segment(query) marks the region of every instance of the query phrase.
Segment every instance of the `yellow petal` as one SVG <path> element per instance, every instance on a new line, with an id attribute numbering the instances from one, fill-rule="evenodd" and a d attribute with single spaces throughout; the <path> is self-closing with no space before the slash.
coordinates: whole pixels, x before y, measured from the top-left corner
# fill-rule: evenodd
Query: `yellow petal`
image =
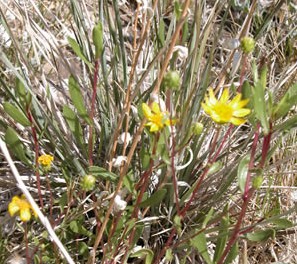
<path id="1" fill-rule="evenodd" d="M 10 215 L 10 216 L 14 216 L 19 210 L 20 209 L 17 203 L 12 201 L 13 202 L 9 203 L 8 207 L 8 211 Z"/>
<path id="2" fill-rule="evenodd" d="M 233 117 L 234 118 L 231 118 L 230 122 L 235 125 L 237 126 L 241 125 L 247 121 L 245 119 Z"/>
<path id="3" fill-rule="evenodd" d="M 247 108 L 243 108 L 236 110 L 233 112 L 233 116 L 238 117 L 242 117 L 246 116 L 250 114 L 251 110 Z"/>
<path id="4" fill-rule="evenodd" d="M 220 102 L 223 103 L 227 103 L 229 99 L 229 89 L 227 88 L 225 88 L 220 99 Z"/>
<path id="5" fill-rule="evenodd" d="M 160 130 L 160 127 L 155 124 L 152 124 L 150 130 L 150 132 L 156 132 Z"/>
<path id="6" fill-rule="evenodd" d="M 29 208 L 26 208 L 20 211 L 20 219 L 24 222 L 26 222 L 30 220 L 31 218 L 31 213 Z"/>
<path id="7" fill-rule="evenodd" d="M 210 115 L 210 114 L 212 111 L 212 110 L 207 104 L 203 103 L 201 103 L 201 105 L 203 109 L 206 113 Z"/>
<path id="8" fill-rule="evenodd" d="M 142 104 L 142 109 L 145 117 L 148 119 L 151 117 L 152 113 L 151 112 L 151 108 L 150 110 L 149 106 L 145 103 Z"/>
<path id="9" fill-rule="evenodd" d="M 212 88 L 210 88 L 209 91 L 209 103 L 213 105 L 215 105 L 217 102 L 217 100 L 215 96 Z"/>
<path id="10" fill-rule="evenodd" d="M 158 104 L 159 103 L 153 102 L 152 105 L 152 111 L 156 114 L 157 114 L 161 113 L 160 108 Z"/>

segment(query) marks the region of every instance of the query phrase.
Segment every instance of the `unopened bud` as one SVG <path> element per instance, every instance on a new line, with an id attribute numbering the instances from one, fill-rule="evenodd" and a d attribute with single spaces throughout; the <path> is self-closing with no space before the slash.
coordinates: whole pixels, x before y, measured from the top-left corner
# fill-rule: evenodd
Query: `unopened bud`
<path id="1" fill-rule="evenodd" d="M 243 52 L 247 54 L 248 53 L 252 52 L 254 50 L 255 46 L 255 42 L 253 38 L 249 37 L 243 37 L 241 40 L 241 48 Z"/>
<path id="2" fill-rule="evenodd" d="M 181 81 L 179 73 L 176 71 L 170 71 L 166 73 L 164 77 L 163 82 L 164 87 L 166 87 L 173 90 L 177 90 L 180 86 L 180 83 Z"/>
<path id="3" fill-rule="evenodd" d="M 192 131 L 194 135 L 200 135 L 202 132 L 204 127 L 202 123 L 198 122 L 197 122 L 193 124 L 192 127 Z"/>
<path id="4" fill-rule="evenodd" d="M 90 191 L 94 189 L 95 188 L 96 178 L 92 175 L 85 175 L 82 180 L 81 185 L 84 191 Z"/>

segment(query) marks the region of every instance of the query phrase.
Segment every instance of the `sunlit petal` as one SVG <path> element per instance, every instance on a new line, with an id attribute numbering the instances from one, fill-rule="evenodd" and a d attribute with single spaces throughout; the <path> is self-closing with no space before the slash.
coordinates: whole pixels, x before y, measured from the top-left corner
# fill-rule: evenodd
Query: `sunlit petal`
<path id="1" fill-rule="evenodd" d="M 220 102 L 223 103 L 227 103 L 229 99 L 229 92 L 228 88 L 225 88 L 220 99 Z"/>
<path id="2" fill-rule="evenodd" d="M 233 113 L 233 116 L 238 117 L 244 117 L 250 114 L 251 110 L 246 108 L 242 108 L 237 110 L 236 109 Z"/>

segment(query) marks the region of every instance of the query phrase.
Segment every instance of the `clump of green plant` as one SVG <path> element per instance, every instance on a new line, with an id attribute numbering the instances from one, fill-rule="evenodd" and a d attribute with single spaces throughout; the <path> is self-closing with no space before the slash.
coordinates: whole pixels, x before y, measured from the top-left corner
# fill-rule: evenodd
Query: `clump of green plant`
<path id="1" fill-rule="evenodd" d="M 136 1 L 128 4 L 124 1 L 100 2 L 95 4 L 91 16 L 85 15 L 84 2 L 71 0 L 69 7 L 70 24 L 64 24 L 74 35 L 67 37 L 67 50 L 76 61 L 70 64 L 64 47 L 60 47 L 45 20 L 48 10 L 43 10 L 25 21 L 41 35 L 32 35 L 29 50 L 18 36 L 9 30 L 10 24 L 3 15 L 0 22 L 7 29 L 14 44 L 1 56 L 2 92 L 6 95 L 1 105 L 1 138 L 9 148 L 12 156 L 21 163 L 30 179 L 26 184 L 50 226 L 43 219 L 30 217 L 35 211 L 25 197 L 14 196 L 7 209 L 12 216 L 20 212 L 15 231 L 24 236 L 24 243 L 19 237 L 20 249 L 26 248 L 24 256 L 28 262 L 33 259 L 35 263 L 55 263 L 65 258 L 70 263 L 122 263 L 142 261 L 149 263 L 189 263 L 193 261 L 208 263 L 231 263 L 237 258 L 247 258 L 245 245 L 251 241 L 259 243 L 277 238 L 278 234 L 293 227 L 294 207 L 275 210 L 270 206 L 278 201 L 269 178 L 278 148 L 285 138 L 293 132 L 297 117 L 293 110 L 297 100 L 296 68 L 290 68 L 289 77 L 284 77 L 283 72 L 273 75 L 270 62 L 263 60 L 264 50 L 274 50 L 265 40 L 270 39 L 268 28 L 279 11 L 279 5 L 271 6 L 271 14 L 265 15 L 256 0 L 245 7 L 234 6 L 233 1 L 217 1 L 209 6 L 202 1 Z M 237 13 L 234 36 L 226 39 L 233 11 Z M 129 24 L 124 26 L 124 10 L 134 13 Z M 57 64 L 57 58 L 66 70 L 68 76 L 66 83 Z M 42 54 L 37 67 L 31 64 L 30 57 L 36 58 L 37 53 Z M 7 249 L 15 240 L 11 235 L 7 241 Z M 18 8 L 19 15 L 26 17 L 25 10 Z M 45 67 L 49 62 L 52 71 L 45 73 Z M 223 40 L 233 44 L 224 49 Z M 58 237 L 52 241 L 52 228 Z M 164 13 L 170 14 L 170 19 L 165 18 Z M 40 33 L 47 32 L 49 39 Z M 285 81 L 273 82 L 274 78 Z"/>

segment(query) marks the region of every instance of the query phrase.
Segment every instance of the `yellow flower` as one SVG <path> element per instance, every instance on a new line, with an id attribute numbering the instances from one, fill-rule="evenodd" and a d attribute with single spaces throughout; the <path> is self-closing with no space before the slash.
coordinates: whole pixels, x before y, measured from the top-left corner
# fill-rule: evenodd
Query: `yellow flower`
<path id="1" fill-rule="evenodd" d="M 242 118 L 250 114 L 251 110 L 247 108 L 242 107 L 246 106 L 249 100 L 248 99 L 242 100 L 241 99 L 242 96 L 239 92 L 230 102 L 229 97 L 229 92 L 228 88 L 225 88 L 219 100 L 216 99 L 214 94 L 212 87 L 209 91 L 209 97 L 205 96 L 205 103 L 202 103 L 202 107 L 205 112 L 217 123 L 222 124 L 227 123 L 231 123 L 238 126 L 246 122 L 246 119 Z"/>
<path id="2" fill-rule="evenodd" d="M 38 161 L 42 166 L 45 170 L 49 170 L 51 168 L 51 164 L 54 159 L 54 157 L 50 155 L 46 154 L 41 155 L 38 159 Z"/>
<path id="3" fill-rule="evenodd" d="M 159 105 L 155 102 L 153 102 L 151 108 L 145 103 L 142 104 L 142 109 L 145 117 L 148 121 L 146 125 L 150 127 L 150 132 L 157 132 L 163 129 L 164 126 L 168 126 L 171 124 L 169 123 L 174 123 L 174 121 L 169 119 L 168 120 L 168 116 L 166 112 L 161 112 Z"/>
<path id="4" fill-rule="evenodd" d="M 30 220 L 31 218 L 32 212 L 36 218 L 37 216 L 37 215 L 35 211 L 33 209 L 30 204 L 25 197 L 25 195 L 21 195 L 21 197 L 17 196 L 14 196 L 8 206 L 8 211 L 11 216 L 13 216 L 17 213 L 19 212 L 20 218 L 23 222 L 26 222 Z"/>

